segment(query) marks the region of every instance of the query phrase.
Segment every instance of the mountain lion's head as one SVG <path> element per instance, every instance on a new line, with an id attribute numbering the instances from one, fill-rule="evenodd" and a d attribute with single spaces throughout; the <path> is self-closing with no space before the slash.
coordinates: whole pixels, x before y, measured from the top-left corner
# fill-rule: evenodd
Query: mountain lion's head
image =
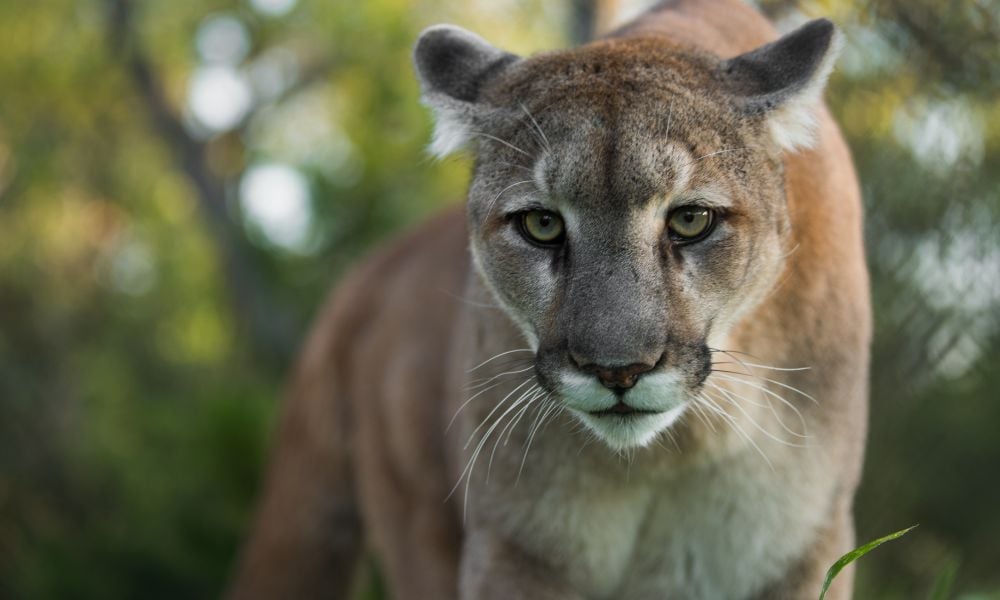
<path id="1" fill-rule="evenodd" d="M 789 251 L 789 221 L 783 186 L 782 154 L 810 144 L 814 111 L 836 54 L 836 33 L 830 21 L 818 20 L 750 53 L 726 60 L 649 37 L 605 39 L 576 49 L 521 58 L 498 49 L 472 33 L 449 25 L 426 29 L 415 48 L 415 61 L 425 100 L 438 118 L 432 150 L 440 156 L 467 146 L 476 157 L 468 210 L 474 262 L 484 281 L 533 347 L 538 381 L 613 449 L 646 445 L 685 411 L 710 373 L 712 350 L 724 347 L 727 332 L 775 287 Z"/>

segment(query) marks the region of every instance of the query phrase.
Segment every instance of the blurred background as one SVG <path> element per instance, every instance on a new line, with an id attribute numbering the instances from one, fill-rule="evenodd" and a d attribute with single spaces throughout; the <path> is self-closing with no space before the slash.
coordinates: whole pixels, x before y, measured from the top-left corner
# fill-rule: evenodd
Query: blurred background
<path id="1" fill-rule="evenodd" d="M 399 230 L 462 198 L 468 175 L 468 160 L 431 161 L 423 151 L 431 128 L 410 67 L 409 50 L 421 28 L 441 21 L 458 23 L 521 55 L 565 45 L 641 10 L 642 1 L 442 0 L 48 0 L 41 2 L 0 1 L 0 598 L 200 598 L 220 595 L 252 509 L 282 384 L 303 334 L 330 285 L 365 252 Z M 766 1 L 759 4 L 786 31 L 810 17 L 829 16 L 843 28 L 848 42 L 827 97 L 852 146 L 864 189 L 867 239 L 876 314 L 870 438 L 865 477 L 857 502 L 858 540 L 868 540 L 919 522 L 920 528 L 860 561 L 857 598 L 925 598 L 938 579 L 954 573 L 953 598 L 1000 598 L 1000 4 L 997 0 Z"/>

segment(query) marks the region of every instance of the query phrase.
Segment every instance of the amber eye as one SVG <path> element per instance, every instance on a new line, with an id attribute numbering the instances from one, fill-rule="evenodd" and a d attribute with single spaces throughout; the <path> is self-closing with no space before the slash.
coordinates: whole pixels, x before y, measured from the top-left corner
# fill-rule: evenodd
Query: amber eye
<path id="1" fill-rule="evenodd" d="M 534 210 L 525 212 L 520 215 L 520 226 L 522 234 L 530 241 L 545 245 L 555 245 L 561 242 L 564 234 L 564 226 L 563 221 L 559 215 L 553 212 L 542 210 Z"/>
<path id="2" fill-rule="evenodd" d="M 683 206 L 672 211 L 668 219 L 668 227 L 671 238 L 681 242 L 693 242 L 705 237 L 711 230 L 714 223 L 714 213 L 709 209 L 697 206 Z"/>

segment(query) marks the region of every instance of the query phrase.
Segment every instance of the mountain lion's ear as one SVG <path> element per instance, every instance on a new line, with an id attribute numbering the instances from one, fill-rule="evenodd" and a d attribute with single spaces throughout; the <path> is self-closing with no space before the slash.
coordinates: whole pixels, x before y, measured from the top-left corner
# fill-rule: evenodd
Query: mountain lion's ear
<path id="1" fill-rule="evenodd" d="M 473 120 L 478 109 L 477 102 L 481 88 L 509 65 L 519 60 L 517 56 L 496 48 L 480 37 L 459 27 L 447 25 L 437 25 L 427 29 L 420 35 L 414 50 L 414 62 L 418 78 L 421 84 L 423 102 L 434 110 L 436 120 L 434 136 L 429 150 L 439 157 L 443 157 L 463 147 L 470 137 Z"/>
<path id="2" fill-rule="evenodd" d="M 809 22 L 776 41 L 722 63 L 722 75 L 731 93 L 735 94 L 745 114 L 764 115 L 768 122 L 772 136 L 781 148 L 789 150 L 811 146 L 815 141 L 814 131 L 816 126 L 815 112 L 819 105 L 824 87 L 842 45 L 842 37 L 829 20 L 819 19 Z"/>

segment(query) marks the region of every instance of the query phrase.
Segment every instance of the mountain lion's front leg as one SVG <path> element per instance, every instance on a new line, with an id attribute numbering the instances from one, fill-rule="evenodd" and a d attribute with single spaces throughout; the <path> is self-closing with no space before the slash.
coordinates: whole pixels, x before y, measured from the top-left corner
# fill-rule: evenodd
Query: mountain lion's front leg
<path id="1" fill-rule="evenodd" d="M 753 600 L 811 600 L 818 597 L 819 591 L 827 570 L 839 557 L 851 549 L 854 545 L 853 520 L 849 512 L 849 508 L 845 506 L 837 512 L 827 527 L 819 532 L 814 543 L 804 552 L 800 559 L 782 578 L 755 596 Z M 848 566 L 835 580 L 825 596 L 827 600 L 849 600 L 853 587 L 853 566 Z"/>
<path id="2" fill-rule="evenodd" d="M 519 548 L 488 531 L 471 531 L 467 534 L 463 549 L 460 571 L 460 599 L 465 600 L 507 600 L 515 598 L 526 600 L 582 600 L 583 596 L 573 590 L 546 564 L 526 556 Z"/>

